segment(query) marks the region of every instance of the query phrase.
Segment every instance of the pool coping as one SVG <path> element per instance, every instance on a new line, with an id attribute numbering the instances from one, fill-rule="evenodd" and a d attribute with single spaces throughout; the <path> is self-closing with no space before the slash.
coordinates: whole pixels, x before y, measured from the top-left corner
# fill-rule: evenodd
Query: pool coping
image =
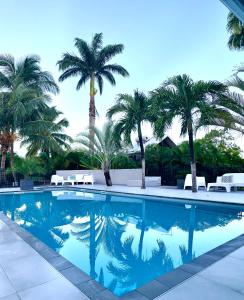
<path id="1" fill-rule="evenodd" d="M 184 281 L 194 276 L 205 269 L 241 247 L 244 246 L 244 234 L 241 235 L 199 256 L 188 263 L 182 265 L 168 273 L 160 276 L 138 288 L 122 296 L 117 296 L 94 280 L 88 275 L 58 253 L 49 247 L 33 235 L 6 216 L 3 212 L 0 212 L 0 220 L 4 222 L 7 226 L 33 248 L 57 270 L 91 300 L 120 300 L 152 300 L 165 293 Z"/>

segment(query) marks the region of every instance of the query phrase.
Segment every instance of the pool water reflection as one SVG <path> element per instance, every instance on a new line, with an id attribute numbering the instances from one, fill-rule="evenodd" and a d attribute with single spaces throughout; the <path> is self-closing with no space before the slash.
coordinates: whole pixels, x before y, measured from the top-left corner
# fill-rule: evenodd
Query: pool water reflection
<path id="1" fill-rule="evenodd" d="M 85 272 L 102 285 L 109 289 L 117 295 L 122 295 L 177 267 L 239 235 L 244 233 L 243 208 L 234 206 L 208 205 L 200 203 L 192 204 L 187 200 L 178 202 L 171 200 L 161 202 L 123 195 L 117 195 L 101 193 L 66 191 L 19 194 L 12 194 L 0 195 L 0 210 L 21 226 L 30 232 Z"/>

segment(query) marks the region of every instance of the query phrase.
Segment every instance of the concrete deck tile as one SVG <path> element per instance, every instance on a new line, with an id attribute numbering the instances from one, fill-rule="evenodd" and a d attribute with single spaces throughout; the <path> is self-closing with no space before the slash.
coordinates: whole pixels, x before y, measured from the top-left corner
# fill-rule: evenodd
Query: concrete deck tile
<path id="1" fill-rule="evenodd" d="M 10 243 L 8 243 L 0 244 L 0 265 L 4 266 L 5 265 L 9 262 L 18 258 L 34 255 L 37 255 L 37 253 L 27 244 L 23 241 L 21 240 L 17 240 L 17 241 Z"/>
<path id="2" fill-rule="evenodd" d="M 90 300 L 68 281 L 65 278 L 61 277 L 54 280 L 38 286 L 19 292 L 19 293 L 21 300 L 55 300 Z"/>
<path id="3" fill-rule="evenodd" d="M 0 300 L 20 300 L 19 296 L 15 293 L 15 294 L 10 295 L 5 297 L 0 297 Z"/>
<path id="4" fill-rule="evenodd" d="M 0 297 L 4 297 L 12 294 L 16 292 L 15 291 L 11 283 L 7 277 L 2 269 L 0 267 Z"/>
<path id="5" fill-rule="evenodd" d="M 21 258 L 16 259 L 9 262 L 3 266 L 3 269 L 6 273 L 12 284 L 17 292 L 46 282 L 54 279 L 61 276 L 59 272 L 54 269 L 48 262 L 38 255 L 32 255 L 32 256 Z"/>
<path id="6" fill-rule="evenodd" d="M 3 244 L 10 243 L 18 241 L 22 240 L 21 239 L 19 236 L 11 231 L 3 230 L 2 232 L 1 230 L 0 239 L 0 245 Z"/>
<path id="7" fill-rule="evenodd" d="M 234 291 L 229 288 L 206 279 L 198 276 L 196 276 L 179 285 L 168 292 L 156 298 L 155 300 L 213 300 L 244 300 L 243 295 L 239 293 Z"/>
<path id="8" fill-rule="evenodd" d="M 244 300 L 244 264 L 241 260 L 231 257 L 227 257 L 223 259 L 214 264 L 212 268 L 209 268 L 199 273 L 198 275 L 204 278 L 220 284 L 230 288 L 238 292 L 243 294 L 242 296 Z"/>
<path id="9" fill-rule="evenodd" d="M 230 256 L 238 259 L 244 260 L 244 247 L 242 247 L 237 250 L 231 253 Z"/>

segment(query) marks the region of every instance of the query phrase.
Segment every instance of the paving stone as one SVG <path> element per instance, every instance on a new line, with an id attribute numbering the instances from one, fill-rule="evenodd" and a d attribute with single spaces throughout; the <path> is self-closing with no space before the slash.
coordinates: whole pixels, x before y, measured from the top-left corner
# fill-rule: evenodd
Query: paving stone
<path id="1" fill-rule="evenodd" d="M 7 277 L 2 269 L 0 267 L 0 297 L 4 297 L 12 294 L 16 292 L 15 291 L 11 283 Z"/>
<path id="2" fill-rule="evenodd" d="M 92 300 L 97 298 L 100 294 L 101 292 L 105 290 L 105 289 L 102 285 L 98 284 L 95 280 L 91 280 L 84 282 L 78 285 L 78 287 L 81 291 L 82 292 L 86 295 Z"/>
<path id="3" fill-rule="evenodd" d="M 65 278 L 61 277 L 56 279 L 38 286 L 19 292 L 19 293 L 21 300 L 55 300 L 88 300 L 90 299 L 83 294 L 75 287 L 68 281 Z"/>
<path id="4" fill-rule="evenodd" d="M 90 276 L 89 276 L 79 269 L 77 267 L 73 266 L 73 267 L 68 268 L 60 271 L 62 274 L 74 284 L 77 285 L 82 283 L 85 282 L 89 281 L 91 279 Z"/>
<path id="5" fill-rule="evenodd" d="M 168 286 L 164 285 L 158 281 L 154 280 L 152 281 L 149 282 L 149 283 L 142 286 L 137 289 L 137 291 L 141 293 L 143 295 L 150 299 L 153 299 L 158 296 L 162 294 L 169 289 Z"/>
<path id="6" fill-rule="evenodd" d="M 17 235 L 14 233 L 10 231 L 5 231 L 5 230 L 1 232 L 0 237 L 0 245 L 3 244 L 15 242 L 21 240 L 21 238 Z"/>
<path id="7" fill-rule="evenodd" d="M 61 256 L 56 256 L 52 258 L 51 258 L 48 260 L 52 265 L 53 266 L 58 270 L 60 270 L 58 271 L 64 270 L 73 266 L 70 262 Z"/>
<path id="8" fill-rule="evenodd" d="M 244 260 L 244 247 L 242 247 L 237 250 L 231 253 L 230 256 L 238 259 Z"/>
<path id="9" fill-rule="evenodd" d="M 224 286 L 205 279 L 197 275 L 191 278 L 174 288 L 162 295 L 156 298 L 155 300 L 212 300 L 244 300 L 243 295 L 239 293 L 234 291 L 231 289 Z"/>
<path id="10" fill-rule="evenodd" d="M 27 244 L 23 241 L 21 240 L 17 240 L 17 241 L 10 243 L 8 243 L 0 244 L 0 265 L 4 266 L 5 265 L 10 261 L 14 260 L 18 258 L 34 255 L 37 255 L 37 253 Z"/>
<path id="11" fill-rule="evenodd" d="M 20 300 L 19 296 L 15 293 L 15 294 L 10 295 L 5 297 L 0 297 L 0 300 Z"/>
<path id="12" fill-rule="evenodd" d="M 16 259 L 9 262 L 4 265 L 3 268 L 15 289 L 19 291 L 38 285 L 61 276 L 52 266 L 39 255 L 33 255 L 33 256 L 21 258 Z"/>
<path id="13" fill-rule="evenodd" d="M 211 268 L 209 268 L 205 270 L 198 274 L 200 276 L 204 278 L 215 282 L 230 288 L 243 294 L 243 300 L 244 298 L 244 263 L 240 260 L 229 256 L 218 262 Z"/>
<path id="14" fill-rule="evenodd" d="M 182 282 L 192 276 L 192 274 L 181 269 L 182 268 L 177 268 L 177 269 L 170 272 L 155 279 L 158 281 L 164 286 L 170 288 Z"/>

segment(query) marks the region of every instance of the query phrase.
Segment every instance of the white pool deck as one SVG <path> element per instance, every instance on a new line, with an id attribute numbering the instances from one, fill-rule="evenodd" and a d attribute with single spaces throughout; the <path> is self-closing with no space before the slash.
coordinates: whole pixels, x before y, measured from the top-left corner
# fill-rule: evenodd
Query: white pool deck
<path id="1" fill-rule="evenodd" d="M 6 224 L 0 221 L 0 300 L 45 300 L 49 299 L 56 300 L 78 300 L 89 299 L 65 278 L 30 246 L 10 229 Z M 244 299 L 244 246 L 243 246 L 209 267 L 163 294 L 155 299 L 160 300 L 222 300 L 235 300 Z M 194 194 L 190 191 L 186 191 L 162 187 L 158 188 L 148 188 L 144 190 L 134 187 L 118 186 L 108 187 L 100 185 L 85 186 L 86 189 L 94 189 L 108 191 L 176 198 L 180 198 L 196 200 L 202 200 L 240 204 L 244 204 L 244 192 L 210 192 L 200 191 Z M 14 189 L 1 189 L 0 192 L 7 192 L 20 191 L 16 188 Z"/>

